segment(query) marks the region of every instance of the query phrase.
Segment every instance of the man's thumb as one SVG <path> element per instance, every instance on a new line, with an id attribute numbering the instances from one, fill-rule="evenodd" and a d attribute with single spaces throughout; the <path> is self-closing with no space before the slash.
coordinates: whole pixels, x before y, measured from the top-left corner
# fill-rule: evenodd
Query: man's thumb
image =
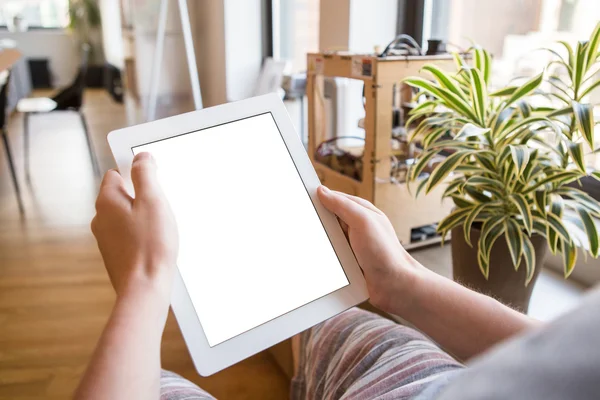
<path id="1" fill-rule="evenodd" d="M 131 170 L 131 177 L 135 192 L 136 197 L 151 195 L 159 193 L 160 189 L 158 183 L 156 172 L 156 163 L 150 153 L 146 152 L 143 152 L 136 155 L 134 158 Z"/>

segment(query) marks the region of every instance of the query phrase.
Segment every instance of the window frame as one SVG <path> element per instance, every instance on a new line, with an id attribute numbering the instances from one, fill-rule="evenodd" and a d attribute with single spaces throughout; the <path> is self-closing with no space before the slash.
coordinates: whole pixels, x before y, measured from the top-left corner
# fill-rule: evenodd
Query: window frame
<path id="1" fill-rule="evenodd" d="M 274 53 L 274 49 L 273 12 L 273 0 L 262 0 L 261 10 L 262 12 L 262 54 L 263 60 L 270 57 L 273 57 Z"/>

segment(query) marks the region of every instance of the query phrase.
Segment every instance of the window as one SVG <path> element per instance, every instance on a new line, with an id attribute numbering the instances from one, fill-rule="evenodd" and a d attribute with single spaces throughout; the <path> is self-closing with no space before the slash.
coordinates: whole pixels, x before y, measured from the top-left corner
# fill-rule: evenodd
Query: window
<path id="1" fill-rule="evenodd" d="M 273 55 L 275 59 L 288 60 L 291 62 L 291 73 L 306 71 L 306 54 L 310 52 L 314 52 L 318 51 L 319 45 L 319 12 L 320 0 L 272 0 L 272 6 L 273 50 Z"/>
<path id="2" fill-rule="evenodd" d="M 69 23 L 68 8 L 69 10 L 69 0 L 5 0 L 0 2 L 0 25 L 9 27 L 9 29 L 23 30 L 25 27 L 32 28 L 66 28 Z"/>
<path id="3" fill-rule="evenodd" d="M 499 1 L 457 0 L 451 2 L 446 0 L 425 0 L 423 38 L 440 38 L 448 42 L 449 50 L 469 48 L 471 39 L 492 53 L 494 60 L 492 83 L 504 84 L 515 77 L 532 75 L 540 72 L 548 61 L 544 53 L 536 50 L 540 48 L 552 46 L 556 40 L 565 40 L 571 43 L 588 38 L 594 27 L 600 14 L 600 3 L 596 0 L 508 0 Z"/>

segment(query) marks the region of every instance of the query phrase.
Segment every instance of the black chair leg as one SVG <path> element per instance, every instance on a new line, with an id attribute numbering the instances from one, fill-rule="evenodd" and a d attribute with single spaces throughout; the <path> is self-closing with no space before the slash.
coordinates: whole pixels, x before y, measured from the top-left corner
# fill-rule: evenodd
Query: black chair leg
<path id="1" fill-rule="evenodd" d="M 21 215 L 24 215 L 25 211 L 20 189 L 17 178 L 13 160 L 11 152 L 7 134 L 6 132 L 2 132 L 2 136 L 6 153 L 13 182 L 18 203 L 19 208 Z"/>
<path id="2" fill-rule="evenodd" d="M 86 138 L 90 155 L 91 160 L 93 169 L 96 176 L 100 177 L 100 169 L 96 157 L 92 141 L 89 132 L 86 120 L 84 115 L 80 110 L 79 114 Z"/>
<path id="3" fill-rule="evenodd" d="M 30 113 L 24 113 L 23 117 L 24 119 L 24 158 L 25 176 L 28 183 L 31 183 L 30 171 L 29 152 L 29 123 Z"/>

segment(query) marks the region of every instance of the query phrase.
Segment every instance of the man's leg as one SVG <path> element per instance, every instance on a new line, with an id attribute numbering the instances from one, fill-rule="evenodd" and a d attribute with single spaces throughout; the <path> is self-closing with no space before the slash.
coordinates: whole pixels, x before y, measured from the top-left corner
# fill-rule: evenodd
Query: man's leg
<path id="1" fill-rule="evenodd" d="M 160 400 L 211 400 L 216 399 L 211 395 L 193 383 L 177 374 L 162 369 L 160 382 L 161 388 Z"/>
<path id="2" fill-rule="evenodd" d="M 326 321 L 291 339 L 296 371 L 291 387 L 290 399 L 339 399 L 367 399 L 384 397 L 395 398 L 410 398 L 423 390 L 434 380 L 452 371 L 463 368 L 461 364 L 440 349 L 421 333 L 369 312 L 353 308 Z"/>

